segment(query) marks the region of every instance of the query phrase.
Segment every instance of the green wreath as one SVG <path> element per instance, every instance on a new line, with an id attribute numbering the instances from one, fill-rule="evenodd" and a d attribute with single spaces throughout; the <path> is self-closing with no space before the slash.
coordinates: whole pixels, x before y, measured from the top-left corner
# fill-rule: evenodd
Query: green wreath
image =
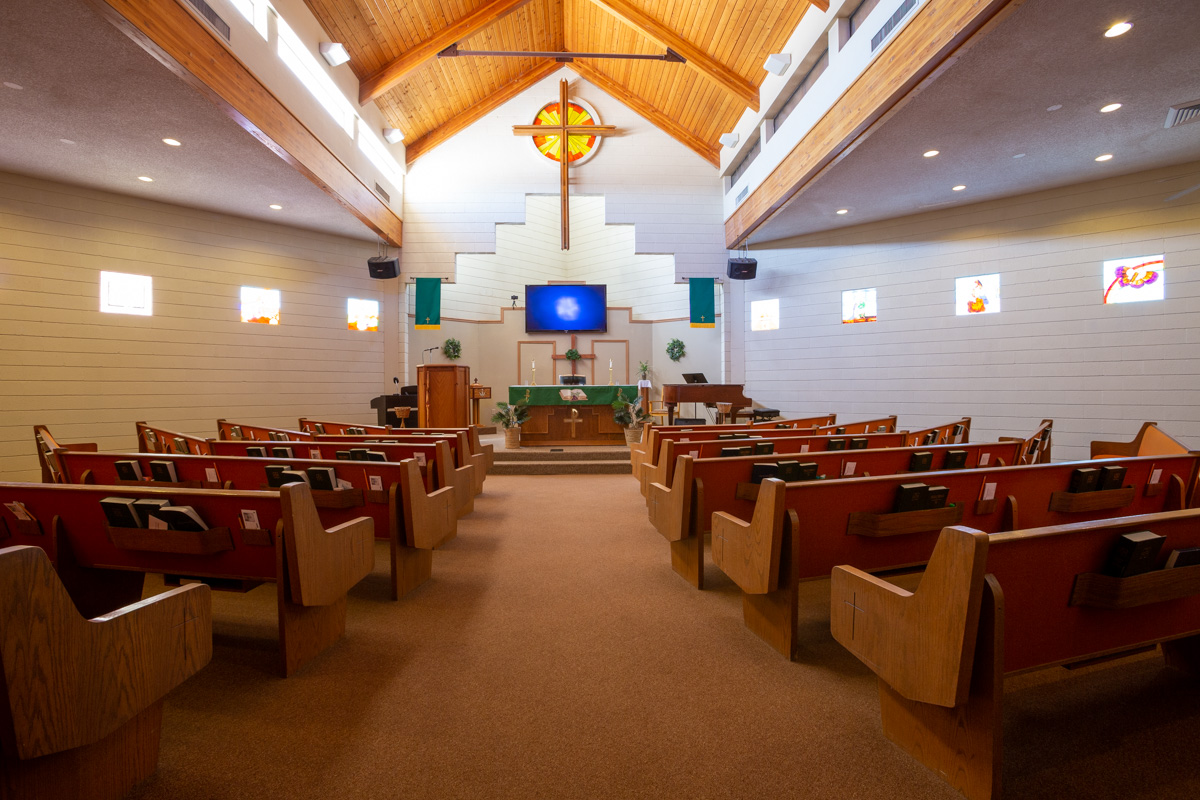
<path id="1" fill-rule="evenodd" d="M 673 338 L 668 343 L 666 349 L 666 353 L 672 361 L 677 362 L 685 355 L 685 345 L 679 338 Z"/>
<path id="2" fill-rule="evenodd" d="M 456 360 L 462 355 L 462 347 L 460 342 L 454 338 L 448 338 L 444 343 L 442 350 L 443 355 L 450 360 Z"/>
<path id="3" fill-rule="evenodd" d="M 581 359 L 581 355 L 576 348 L 572 348 L 567 350 L 564 356 L 567 360 L 574 361 Z"/>

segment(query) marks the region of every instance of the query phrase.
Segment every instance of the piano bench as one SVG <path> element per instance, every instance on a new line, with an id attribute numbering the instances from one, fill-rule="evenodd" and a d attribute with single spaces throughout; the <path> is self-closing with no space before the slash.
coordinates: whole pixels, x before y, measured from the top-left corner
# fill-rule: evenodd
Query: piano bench
<path id="1" fill-rule="evenodd" d="M 780 416 L 780 411 L 777 409 L 759 408 L 751 409 L 751 416 L 753 421 L 757 422 L 771 420 Z"/>

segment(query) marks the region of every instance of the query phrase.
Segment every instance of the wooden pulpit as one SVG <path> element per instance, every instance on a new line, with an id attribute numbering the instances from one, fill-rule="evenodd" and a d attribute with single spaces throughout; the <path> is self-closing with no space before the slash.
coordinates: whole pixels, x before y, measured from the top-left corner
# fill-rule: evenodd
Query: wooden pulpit
<path id="1" fill-rule="evenodd" d="M 419 365 L 417 371 L 419 427 L 469 427 L 470 367 L 450 364 L 442 365 Z"/>

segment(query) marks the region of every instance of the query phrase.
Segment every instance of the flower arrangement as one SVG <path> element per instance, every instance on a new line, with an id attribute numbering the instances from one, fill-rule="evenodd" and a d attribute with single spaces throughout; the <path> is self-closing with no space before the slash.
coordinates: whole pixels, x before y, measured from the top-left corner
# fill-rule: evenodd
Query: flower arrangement
<path id="1" fill-rule="evenodd" d="M 568 349 L 564 355 L 567 360 L 572 361 L 578 361 L 581 357 L 581 355 L 576 348 Z"/>

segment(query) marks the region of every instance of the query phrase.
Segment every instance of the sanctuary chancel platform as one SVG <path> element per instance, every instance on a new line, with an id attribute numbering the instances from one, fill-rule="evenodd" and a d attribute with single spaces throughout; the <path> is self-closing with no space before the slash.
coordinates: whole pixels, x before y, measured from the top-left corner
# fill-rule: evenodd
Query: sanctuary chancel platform
<path id="1" fill-rule="evenodd" d="M 633 385 L 525 386 L 509 386 L 509 404 L 522 402 L 529 406 L 530 414 L 529 420 L 521 426 L 521 446 L 571 446 L 625 444 L 624 429 L 614 421 L 612 404 L 619 401 L 634 402 L 638 399 L 638 388 Z"/>

